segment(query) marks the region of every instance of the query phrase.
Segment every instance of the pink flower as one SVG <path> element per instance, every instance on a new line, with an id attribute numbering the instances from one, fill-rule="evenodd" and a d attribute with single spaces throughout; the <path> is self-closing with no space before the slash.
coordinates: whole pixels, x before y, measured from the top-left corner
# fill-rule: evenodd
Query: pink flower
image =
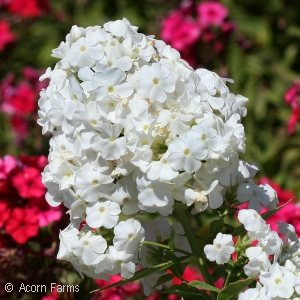
<path id="1" fill-rule="evenodd" d="M 288 135 L 292 135 L 295 132 L 296 126 L 300 118 L 300 109 L 295 108 L 295 109 L 292 110 L 292 115 L 291 115 L 289 120 L 288 123 Z"/>
<path id="2" fill-rule="evenodd" d="M 15 39 L 15 35 L 11 32 L 10 27 L 10 26 L 7 22 L 3 21 L 0 21 L 0 51 L 1 51 L 5 48 L 7 44 L 14 42 L 16 38 Z"/>
<path id="3" fill-rule="evenodd" d="M 139 284 L 135 282 L 131 282 L 121 286 L 112 288 L 111 289 L 103 290 L 100 297 L 96 298 L 99 300 L 119 300 L 126 299 L 129 297 L 136 297 L 137 294 L 141 294 L 141 289 Z M 96 284 L 101 288 L 102 288 L 119 281 L 122 280 L 121 276 L 119 275 L 113 275 L 115 276 L 111 276 L 109 282 L 102 280 L 95 280 Z"/>
<path id="4" fill-rule="evenodd" d="M 15 92 L 16 88 L 13 85 L 15 79 L 15 75 L 13 73 L 9 73 L 0 83 L 0 97 L 2 101 L 0 108 L 2 112 L 9 113 L 7 114 L 12 114 L 14 113 L 14 109 L 9 102 L 9 100 Z"/>
<path id="5" fill-rule="evenodd" d="M 58 292 L 57 291 L 57 287 L 53 289 L 51 293 L 51 295 L 44 296 L 43 295 L 42 300 L 58 300 L 59 298 Z"/>
<path id="6" fill-rule="evenodd" d="M 61 209 L 53 208 L 51 208 L 45 211 L 40 210 L 37 215 L 38 219 L 38 223 L 39 227 L 43 227 L 47 226 L 51 223 L 57 221 L 61 218 L 62 214 L 63 213 L 59 210 Z"/>
<path id="7" fill-rule="evenodd" d="M 186 47 L 195 43 L 199 37 L 201 32 L 200 31 L 200 27 L 192 17 L 191 14 L 190 9 L 192 6 L 192 2 L 186 1 L 177 9 L 171 12 L 163 21 L 161 36 L 164 41 L 169 44 L 176 49 L 180 51 L 185 49 Z"/>
<path id="8" fill-rule="evenodd" d="M 22 209 L 17 207 L 13 209 L 10 219 L 6 222 L 5 229 L 6 231 L 17 243 L 22 244 L 26 243 L 29 238 L 37 235 L 39 230 L 37 217 L 34 211 L 29 209 Z"/>
<path id="9" fill-rule="evenodd" d="M 211 1 L 206 1 L 208 2 L 202 2 L 197 5 L 198 19 L 198 23 L 200 24 L 201 28 L 205 28 L 210 26 L 213 25 L 221 27 L 225 19 L 228 15 L 228 9 L 220 3 Z"/>
<path id="10" fill-rule="evenodd" d="M 284 97 L 285 102 L 292 107 L 292 114 L 288 122 L 288 134 L 291 135 L 294 133 L 295 129 L 300 117 L 300 81 L 295 81 L 292 86 L 292 87 L 288 89 Z"/>
<path id="11" fill-rule="evenodd" d="M 299 97 L 300 95 L 300 83 L 299 81 L 295 81 L 292 86 L 293 87 L 289 88 L 284 96 L 285 103 L 286 102 L 289 106 L 290 104 L 292 108 L 296 109 L 300 109 Z"/>
<path id="12" fill-rule="evenodd" d="M 18 165 L 17 162 L 16 158 L 10 155 L 7 155 L 3 157 L 3 160 L 0 156 L 0 180 L 3 179 L 7 179 L 7 178 L 10 174 L 10 173 L 16 169 Z"/>

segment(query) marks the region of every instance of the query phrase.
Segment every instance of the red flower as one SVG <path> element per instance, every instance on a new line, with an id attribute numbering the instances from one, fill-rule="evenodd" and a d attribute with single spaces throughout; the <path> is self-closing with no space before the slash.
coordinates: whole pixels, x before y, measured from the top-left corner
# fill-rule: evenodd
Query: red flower
<path id="1" fill-rule="evenodd" d="M 11 210 L 8 205 L 6 201 L 5 200 L 3 201 L 0 200 L 0 228 L 2 228 L 2 227 L 7 220 L 9 219 L 11 212 Z"/>
<path id="2" fill-rule="evenodd" d="M 13 177 L 12 181 L 14 186 L 18 191 L 20 196 L 24 198 L 28 198 L 33 197 L 37 198 L 42 197 L 45 193 L 45 188 L 41 181 L 42 179 L 41 175 L 39 170 L 33 167 L 28 167 L 23 170 L 23 171 L 18 173 Z"/>
<path id="3" fill-rule="evenodd" d="M 37 168 L 41 170 L 43 170 L 46 165 L 48 164 L 48 160 L 46 156 L 40 155 L 42 156 L 28 156 L 24 154 L 21 154 L 19 159 L 20 159 L 21 162 L 27 166 L 29 166 Z"/>
<path id="4" fill-rule="evenodd" d="M 20 82 L 14 95 L 13 94 L 9 101 L 11 105 L 14 109 L 16 113 L 22 114 L 26 114 L 35 112 L 36 108 L 36 97 L 37 95 L 35 91 L 25 82 Z"/>
<path id="5" fill-rule="evenodd" d="M 37 235 L 39 230 L 37 217 L 34 211 L 29 209 L 14 208 L 11 215 L 11 219 L 6 222 L 5 229 L 6 231 L 17 243 L 22 244 L 26 243 L 29 238 Z"/>
<path id="6" fill-rule="evenodd" d="M 5 48 L 7 44 L 12 43 L 14 40 L 15 42 L 15 37 L 13 33 L 12 33 L 10 29 L 10 25 L 6 22 L 4 21 L 0 21 L 0 51 L 1 51 Z"/>
<path id="7" fill-rule="evenodd" d="M 36 0 L 25 0 L 27 1 L 21 0 L 12 0 L 9 6 L 8 5 L 8 10 L 13 13 L 15 13 L 20 15 L 23 17 L 38 17 L 42 12 L 38 4 L 38 1 Z"/>
<path id="8" fill-rule="evenodd" d="M 10 120 L 14 133 L 18 135 L 18 136 L 22 136 L 22 138 L 26 138 L 27 137 L 29 133 L 28 126 L 28 122 L 23 116 L 19 115 L 13 115 Z"/>

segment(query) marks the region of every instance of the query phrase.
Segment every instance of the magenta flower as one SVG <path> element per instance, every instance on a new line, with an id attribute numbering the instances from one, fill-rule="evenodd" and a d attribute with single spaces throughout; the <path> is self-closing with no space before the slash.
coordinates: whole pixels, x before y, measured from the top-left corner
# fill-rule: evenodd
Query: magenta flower
<path id="1" fill-rule="evenodd" d="M 293 87 L 289 88 L 285 94 L 284 99 L 287 104 L 291 106 L 292 110 L 292 114 L 288 122 L 288 134 L 291 135 L 294 133 L 297 124 L 300 118 L 300 104 L 299 100 L 300 92 L 300 83 L 299 81 L 295 81 L 292 86 Z"/>
<path id="2" fill-rule="evenodd" d="M 6 45 L 15 41 L 15 35 L 11 32 L 10 27 L 10 26 L 7 22 L 3 21 L 0 21 L 0 51 L 5 50 L 3 49 L 7 46 Z"/>
<path id="3" fill-rule="evenodd" d="M 198 23 L 200 24 L 201 28 L 205 28 L 210 26 L 212 25 L 219 26 L 221 27 L 225 19 L 228 15 L 228 9 L 220 3 L 211 1 L 206 1 L 208 2 L 202 2 L 197 5 L 198 19 Z"/>
<path id="4" fill-rule="evenodd" d="M 193 19 L 191 14 L 186 6 L 189 5 L 189 6 L 193 5 L 188 2 L 188 4 L 183 5 L 177 9 L 172 11 L 163 21 L 161 36 L 166 43 L 169 44 L 176 49 L 180 51 L 184 50 L 186 47 L 195 43 L 199 37 L 201 32 L 199 26 L 195 20 Z"/>

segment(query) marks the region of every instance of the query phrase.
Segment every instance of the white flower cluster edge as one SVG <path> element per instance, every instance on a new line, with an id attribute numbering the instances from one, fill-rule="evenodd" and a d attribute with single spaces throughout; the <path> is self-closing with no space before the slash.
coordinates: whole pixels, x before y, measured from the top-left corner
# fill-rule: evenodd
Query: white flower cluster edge
<path id="1" fill-rule="evenodd" d="M 244 267 L 245 274 L 250 277 L 255 276 L 259 279 L 256 284 L 256 288 L 250 288 L 240 294 L 238 300 L 274 300 L 289 299 L 300 300 L 300 243 L 296 233 L 295 229 L 292 225 L 278 221 L 278 228 L 283 237 L 281 239 L 276 231 L 271 230 L 269 225 L 265 221 L 255 210 L 249 209 L 243 209 L 239 211 L 238 218 L 240 222 L 244 224 L 247 234 L 241 242 L 241 246 L 245 249 L 245 254 L 248 259 L 248 263 Z M 254 241 L 255 246 L 252 246 Z"/>
<path id="2" fill-rule="evenodd" d="M 165 240 L 173 227 L 175 231 L 175 244 L 178 248 L 190 250 L 180 223 L 170 225 L 166 217 L 173 213 L 173 204 L 179 202 L 192 207 L 192 213 L 196 214 L 208 208 L 215 209 L 222 205 L 224 196 L 228 188 L 238 184 L 237 199 L 241 202 L 249 202 L 249 207 L 258 211 L 263 207 L 275 208 L 278 202 L 276 192 L 268 185 L 255 185 L 252 180 L 258 169 L 254 164 L 250 164 L 238 158 L 239 152 L 245 152 L 245 135 L 241 120 L 247 113 L 245 106 L 248 99 L 230 92 L 225 83 L 233 80 L 221 78 L 216 74 L 205 69 L 194 70 L 182 59 L 177 51 L 159 40 L 141 33 L 125 19 L 85 28 L 73 26 L 65 41 L 53 50 L 52 56 L 60 59 L 53 70 L 49 67 L 41 78 L 50 80 L 48 87 L 40 92 L 38 123 L 43 127 L 43 133 L 51 132 L 49 162 L 43 173 L 43 182 L 48 189 L 46 199 L 50 205 L 57 206 L 62 203 L 69 209 L 70 225 L 60 233 L 60 245 L 58 259 L 70 261 L 80 273 L 95 278 L 107 279 L 111 275 L 121 273 L 122 278 L 131 278 L 138 267 L 138 246 L 143 241 L 157 241 L 157 232 Z M 216 244 L 227 244 L 230 254 L 215 256 L 211 254 L 208 258 L 222 264 L 228 261 L 234 247 L 227 237 L 218 236 Z M 139 217 L 149 213 L 156 213 L 162 217 L 152 222 L 141 224 Z M 157 282 L 154 277 L 144 280 L 145 294 Z M 142 266 L 147 266 L 146 260 L 141 252 Z"/>

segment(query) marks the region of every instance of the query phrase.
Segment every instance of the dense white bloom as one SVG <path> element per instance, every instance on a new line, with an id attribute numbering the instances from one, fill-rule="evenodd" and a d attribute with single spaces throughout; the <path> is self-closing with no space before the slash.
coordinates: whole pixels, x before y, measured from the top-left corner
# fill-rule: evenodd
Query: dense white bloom
<path id="1" fill-rule="evenodd" d="M 165 241 L 175 229 L 174 242 L 177 248 L 191 252 L 181 225 L 175 223 L 170 226 L 164 217 L 162 222 L 143 215 L 154 213 L 167 217 L 173 213 L 174 204 L 180 202 L 190 207 L 193 215 L 209 209 L 220 208 L 224 202 L 224 194 L 238 183 L 237 199 L 242 202 L 248 201 L 250 207 L 259 210 L 262 205 L 272 210 L 279 203 L 275 191 L 267 185 L 256 186 L 252 182 L 256 167 L 240 160 L 238 154 L 245 151 L 245 133 L 241 120 L 246 114 L 245 104 L 247 99 L 242 96 L 231 94 L 226 85 L 227 80 L 205 69 L 194 70 L 180 58 L 179 52 L 154 37 L 141 34 L 126 18 L 102 25 L 85 28 L 73 26 L 65 41 L 54 50 L 52 55 L 60 60 L 53 69 L 49 68 L 40 79 L 50 78 L 49 86 L 40 93 L 38 123 L 43 127 L 42 133 L 50 132 L 53 136 L 50 141 L 49 163 L 44 170 L 43 181 L 48 190 L 45 198 L 53 207 L 63 203 L 68 209 L 71 225 L 60 233 L 60 249 L 57 257 L 70 261 L 80 273 L 95 278 L 103 278 L 120 272 L 123 278 L 130 278 L 135 272 L 139 245 L 144 239 L 156 241 L 156 232 L 150 236 L 151 226 L 160 233 L 161 242 Z M 239 214 L 239 219 L 245 226 L 249 240 L 259 239 L 258 246 L 254 249 L 249 248 L 247 253 L 249 261 L 245 269 L 246 274 L 259 274 L 260 270 L 268 271 L 269 266 L 263 257 L 273 254 L 275 261 L 291 260 L 296 266 L 298 257 L 289 246 L 289 252 L 281 255 L 282 245 L 257 213 L 242 210 Z M 231 236 L 219 233 L 213 244 L 205 246 L 205 252 L 209 260 L 225 264 L 234 250 Z M 143 281 L 147 293 L 161 275 L 156 273 Z M 294 241 L 295 237 L 288 230 L 284 233 L 289 241 Z M 81 229 L 80 225 L 84 220 L 86 224 Z M 140 217 L 146 224 L 139 223 Z M 159 222 L 166 228 L 159 228 Z M 257 262 L 253 257 L 257 254 Z"/>
<path id="2" fill-rule="evenodd" d="M 232 253 L 234 253 L 235 249 L 231 234 L 229 235 L 220 233 L 219 232 L 213 242 L 213 245 L 209 244 L 204 247 L 204 251 L 207 258 L 211 261 L 216 261 L 217 264 L 223 264 L 229 261 Z"/>

